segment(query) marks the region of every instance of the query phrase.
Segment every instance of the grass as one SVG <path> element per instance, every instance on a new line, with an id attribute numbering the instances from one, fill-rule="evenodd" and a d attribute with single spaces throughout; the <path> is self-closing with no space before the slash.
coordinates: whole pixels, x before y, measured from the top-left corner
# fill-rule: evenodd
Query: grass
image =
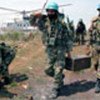
<path id="1" fill-rule="evenodd" d="M 14 87 L 18 86 L 18 83 L 14 81 L 14 83 L 13 81 L 10 85 L 10 87 Z"/>
<path id="2" fill-rule="evenodd" d="M 35 33 L 33 33 L 30 35 L 31 34 L 26 34 L 22 32 L 18 32 L 16 31 L 14 32 L 7 33 L 1 34 L 0 35 L 0 40 L 3 41 L 9 40 L 12 41 L 10 40 L 15 41 L 21 41 L 19 40 L 27 41 L 31 38 L 32 40 L 34 37 Z"/>

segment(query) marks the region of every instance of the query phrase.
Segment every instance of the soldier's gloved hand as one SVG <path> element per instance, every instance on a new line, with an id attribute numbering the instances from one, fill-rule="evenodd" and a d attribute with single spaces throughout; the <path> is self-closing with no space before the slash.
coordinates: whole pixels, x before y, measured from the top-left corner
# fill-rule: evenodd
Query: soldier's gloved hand
<path id="1" fill-rule="evenodd" d="M 30 23 L 32 26 L 36 26 L 40 17 L 42 14 L 39 12 L 35 13 L 30 15 Z"/>
<path id="2" fill-rule="evenodd" d="M 42 15 L 42 13 L 40 12 L 35 12 L 33 15 L 36 17 L 41 17 Z"/>

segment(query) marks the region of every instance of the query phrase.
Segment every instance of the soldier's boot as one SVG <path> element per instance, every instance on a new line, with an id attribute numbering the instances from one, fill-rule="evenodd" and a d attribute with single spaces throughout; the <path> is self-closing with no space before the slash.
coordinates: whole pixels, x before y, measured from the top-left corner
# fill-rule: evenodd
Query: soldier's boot
<path id="1" fill-rule="evenodd" d="M 52 90 L 52 93 L 51 93 L 49 98 L 51 99 L 55 99 L 60 95 L 61 91 L 61 89 L 64 85 L 64 81 L 63 80 L 65 76 L 62 72 L 63 72 L 63 69 L 59 69 L 61 70 L 58 70 L 58 72 L 55 72 L 55 78 L 54 76 L 55 79 L 54 86 Z"/>
<path id="2" fill-rule="evenodd" d="M 49 94 L 49 99 L 55 99 L 59 96 L 58 92 L 60 92 L 55 88 L 56 89 L 53 88 L 50 95 Z"/>
<path id="3" fill-rule="evenodd" d="M 95 89 L 95 93 L 100 93 L 100 79 L 98 77 L 97 79 Z"/>
<path id="4" fill-rule="evenodd" d="M 54 77 L 55 72 L 53 66 L 48 67 L 46 70 L 45 68 L 45 73 L 49 76 Z"/>
<path id="5" fill-rule="evenodd" d="M 49 99 L 56 99 L 61 93 L 61 89 L 64 85 L 64 82 L 61 82 L 60 86 L 54 87 L 52 90 L 51 94 L 49 95 Z"/>

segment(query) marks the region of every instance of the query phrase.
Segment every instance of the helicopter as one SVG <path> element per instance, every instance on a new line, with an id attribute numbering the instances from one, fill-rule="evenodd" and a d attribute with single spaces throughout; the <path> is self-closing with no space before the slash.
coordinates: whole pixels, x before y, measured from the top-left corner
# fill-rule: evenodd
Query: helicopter
<path id="1" fill-rule="evenodd" d="M 9 22 L 7 24 L 7 28 L 9 28 L 15 30 L 20 30 L 27 31 L 34 30 L 34 27 L 33 29 L 29 22 L 30 16 L 28 16 L 32 14 L 30 13 L 34 13 L 40 11 L 42 14 L 44 11 L 46 10 L 44 10 L 46 5 L 48 1 L 49 0 L 46 0 L 46 1 L 43 6 L 42 8 L 32 10 L 28 11 L 24 10 L 20 11 L 15 9 L 3 7 L 0 7 L 0 10 L 6 10 L 4 11 L 14 12 L 12 13 L 22 15 L 22 21 L 13 20 L 15 21 L 13 23 Z M 73 4 L 68 3 L 70 4 L 67 4 L 59 5 L 59 7 L 63 7 L 70 6 Z"/>

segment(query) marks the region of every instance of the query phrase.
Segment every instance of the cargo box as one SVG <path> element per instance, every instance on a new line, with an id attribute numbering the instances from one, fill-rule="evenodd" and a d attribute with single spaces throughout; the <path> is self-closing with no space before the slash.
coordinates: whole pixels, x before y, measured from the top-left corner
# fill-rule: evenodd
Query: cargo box
<path id="1" fill-rule="evenodd" d="M 67 58 L 66 57 L 65 64 L 66 62 L 65 69 L 73 71 L 78 71 L 90 68 L 91 66 L 91 57 L 86 55 L 76 55 L 78 56 L 74 56 L 71 58 Z"/>

